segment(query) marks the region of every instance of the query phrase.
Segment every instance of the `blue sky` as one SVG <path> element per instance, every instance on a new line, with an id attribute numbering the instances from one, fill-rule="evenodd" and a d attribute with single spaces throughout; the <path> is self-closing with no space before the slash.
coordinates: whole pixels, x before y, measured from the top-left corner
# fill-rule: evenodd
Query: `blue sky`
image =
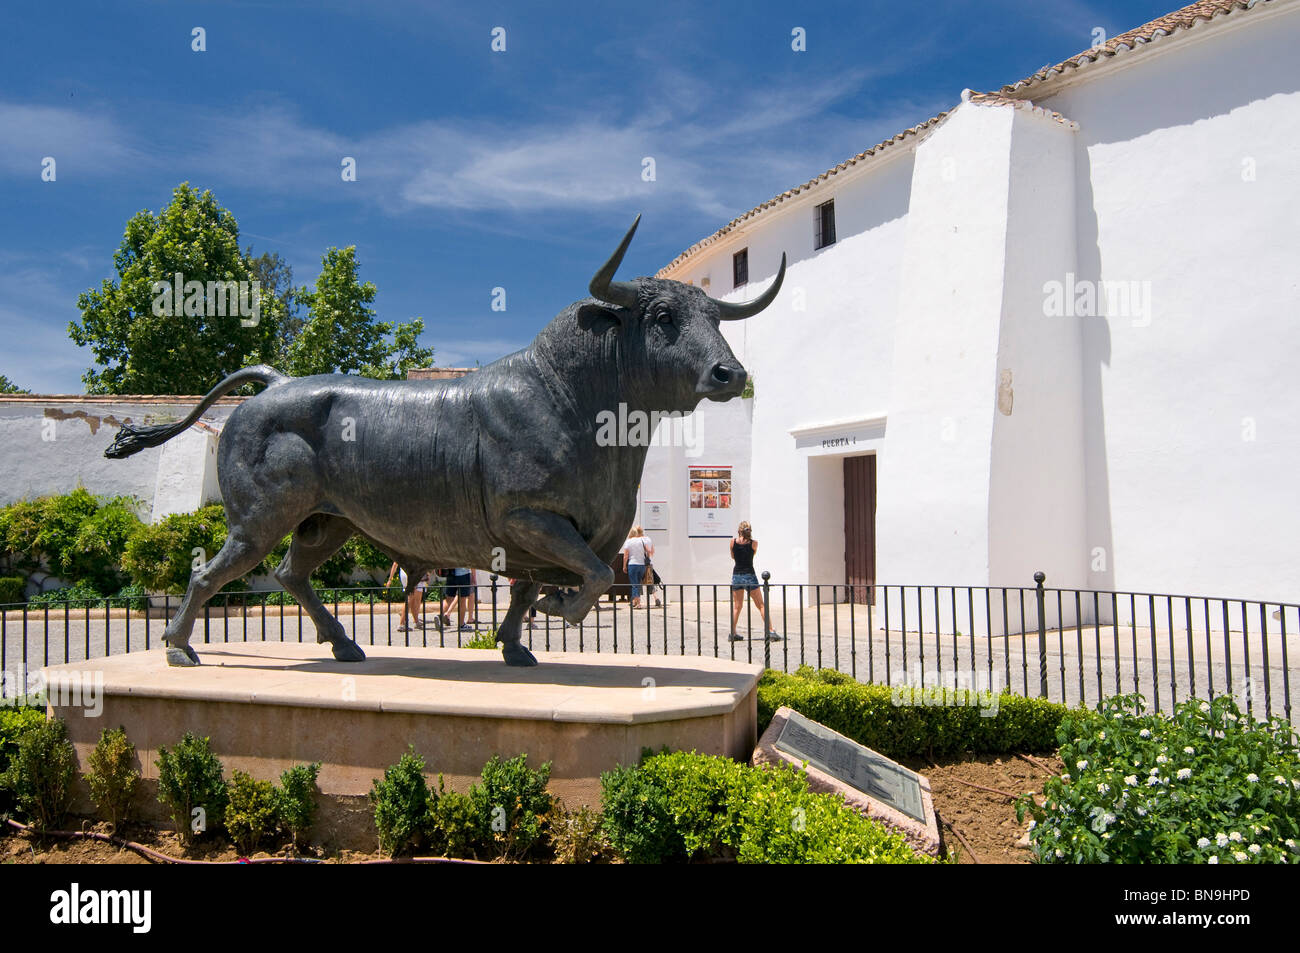
<path id="1" fill-rule="evenodd" d="M 77 393 L 91 357 L 66 337 L 79 293 L 113 274 L 112 257 L 131 214 L 164 206 L 180 181 L 211 191 L 241 224 L 241 243 L 288 259 L 297 284 L 314 282 L 326 247 L 357 245 L 362 277 L 377 284 L 376 310 L 385 321 L 422 316 L 439 365 L 486 363 L 525 345 L 556 312 L 578 297 L 637 212 L 645 217 L 621 274 L 649 274 L 739 213 L 957 102 L 961 89 L 991 90 L 1089 47 L 1096 26 L 1113 36 L 1175 8 L 1175 0 L 1006 0 L 827 4 L 666 2 L 623 4 L 224 2 L 26 4 L 6 9 L 0 60 L 0 373 L 38 393 Z M 40 180 L 43 156 L 57 158 L 57 182 Z M 357 158 L 357 182 L 341 180 L 343 156 Z M 806 29 L 807 52 L 791 51 L 792 28 Z M 507 290 L 507 311 L 490 310 L 495 286 Z M 192 28 L 206 30 L 206 52 L 191 50 Z M 506 51 L 492 52 L 492 29 L 505 28 Z M 644 156 L 655 157 L 656 181 L 642 181 Z"/>

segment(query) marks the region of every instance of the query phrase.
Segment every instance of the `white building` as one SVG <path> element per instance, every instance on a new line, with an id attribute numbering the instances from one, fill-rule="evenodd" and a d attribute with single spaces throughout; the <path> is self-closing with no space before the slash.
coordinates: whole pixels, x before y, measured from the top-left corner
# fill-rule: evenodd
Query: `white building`
<path id="1" fill-rule="evenodd" d="M 731 466 L 732 498 L 721 534 L 749 518 L 761 543 L 758 563 L 778 582 L 1031 586 L 1037 569 L 1055 586 L 1295 600 L 1300 524 L 1295 475 L 1300 472 L 1300 287 L 1300 0 L 1203 0 L 991 94 L 964 93 L 956 106 L 757 206 L 693 246 L 659 272 L 729 300 L 748 300 L 764 289 L 785 251 L 791 262 L 779 299 L 761 316 L 722 328 L 755 382 L 755 399 L 701 407 L 695 448 L 653 447 L 641 489 L 642 501 L 666 501 L 667 529 L 653 530 L 661 573 L 671 582 L 727 582 L 727 539 L 691 536 L 689 465 Z"/>

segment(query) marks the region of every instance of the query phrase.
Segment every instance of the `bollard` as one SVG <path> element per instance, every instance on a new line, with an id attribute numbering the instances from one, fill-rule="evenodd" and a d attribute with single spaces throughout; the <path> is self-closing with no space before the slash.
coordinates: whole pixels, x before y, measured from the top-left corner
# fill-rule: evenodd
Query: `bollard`
<path id="1" fill-rule="evenodd" d="M 498 610 L 497 606 L 498 590 L 498 574 L 490 573 L 492 609 L 492 624 L 494 634 L 497 630 L 498 626 Z"/>
<path id="2" fill-rule="evenodd" d="M 1043 584 L 1045 580 L 1045 575 L 1041 570 L 1033 574 L 1036 585 L 1036 596 L 1038 619 L 1040 678 L 1040 695 L 1045 699 L 1048 694 L 1046 639 L 1045 614 L 1045 592 Z"/>

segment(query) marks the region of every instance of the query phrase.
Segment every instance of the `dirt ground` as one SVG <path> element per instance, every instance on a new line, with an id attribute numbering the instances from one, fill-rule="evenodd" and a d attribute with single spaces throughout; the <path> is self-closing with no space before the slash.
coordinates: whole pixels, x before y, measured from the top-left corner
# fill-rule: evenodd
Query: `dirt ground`
<path id="1" fill-rule="evenodd" d="M 988 755 L 942 760 L 936 766 L 925 760 L 910 760 L 903 763 L 930 779 L 935 807 L 940 819 L 960 831 L 971 847 L 967 849 L 950 829 L 943 832 L 947 849 L 958 853 L 960 863 L 973 863 L 970 853 L 972 848 L 980 863 L 1031 863 L 1032 855 L 1025 839 L 1028 827 L 1017 823 L 1013 798 L 970 786 L 974 784 L 1012 794 L 1041 793 L 1044 781 L 1050 776 L 1047 771 L 1015 755 Z M 1061 761 L 1053 755 L 1032 756 L 1058 773 L 1063 770 Z"/>
<path id="2" fill-rule="evenodd" d="M 957 853 L 960 863 L 973 863 L 972 850 L 980 863 L 1030 863 L 1032 856 L 1024 837 L 1027 829 L 1016 821 L 1013 799 L 969 785 L 974 784 L 1012 794 L 1040 793 L 1049 772 L 1015 755 L 989 756 L 944 759 L 936 765 L 916 758 L 903 763 L 930 779 L 935 807 L 940 819 L 956 828 L 971 846 L 967 849 L 950 829 L 943 832 L 948 849 Z M 44 843 L 6 826 L 0 834 L 0 864 L 48 863 L 53 864 L 147 864 L 155 862 L 137 853 L 106 842 L 86 839 L 50 838 Z M 127 826 L 121 836 L 169 856 L 194 861 L 237 863 L 242 858 L 229 844 L 199 844 L 187 849 L 181 843 L 177 834 L 142 826 Z M 346 851 L 334 855 L 316 854 L 315 859 L 343 864 L 377 859 L 377 855 Z M 1035 756 L 1058 773 L 1063 767 L 1056 756 Z M 97 824 L 83 829 L 108 833 L 106 824 Z M 258 851 L 252 858 L 267 858 L 273 855 Z"/>

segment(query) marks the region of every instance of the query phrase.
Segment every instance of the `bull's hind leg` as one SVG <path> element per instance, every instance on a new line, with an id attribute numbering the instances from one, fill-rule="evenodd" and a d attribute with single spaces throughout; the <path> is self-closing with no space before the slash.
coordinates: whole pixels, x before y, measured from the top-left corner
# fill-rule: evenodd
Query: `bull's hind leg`
<path id="1" fill-rule="evenodd" d="M 288 553 L 274 573 L 277 580 L 306 610 L 316 626 L 318 643 L 331 642 L 333 657 L 341 661 L 363 661 L 366 654 L 347 635 L 343 627 L 319 599 L 310 583 L 310 575 L 345 543 L 356 531 L 355 527 L 343 517 L 324 514 L 314 514 L 306 519 L 295 529 Z"/>
<path id="2" fill-rule="evenodd" d="M 221 550 L 201 568 L 192 573 L 185 595 L 175 616 L 166 627 L 163 639 L 167 646 L 166 655 L 169 666 L 194 666 L 200 664 L 199 657 L 189 644 L 193 626 L 198 612 L 209 599 L 228 583 L 251 571 L 274 546 L 279 536 L 264 530 L 254 535 L 240 526 L 233 526 Z"/>
<path id="3" fill-rule="evenodd" d="M 511 601 L 503 621 L 498 629 L 497 637 L 503 644 L 503 656 L 507 664 L 515 666 L 531 666 L 537 664 L 537 660 L 521 642 L 522 619 L 535 600 L 540 589 L 540 584 L 524 580 L 517 580 L 510 585 Z"/>

